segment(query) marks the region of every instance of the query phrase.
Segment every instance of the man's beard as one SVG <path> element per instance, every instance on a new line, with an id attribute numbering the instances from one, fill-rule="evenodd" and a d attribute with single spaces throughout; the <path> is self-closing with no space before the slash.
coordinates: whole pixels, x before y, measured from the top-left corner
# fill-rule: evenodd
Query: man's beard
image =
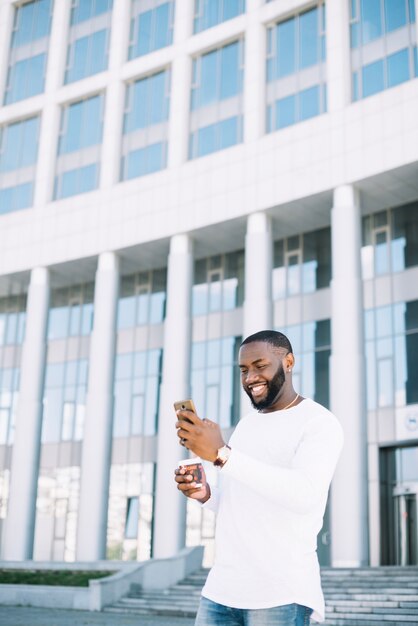
<path id="1" fill-rule="evenodd" d="M 255 409 L 259 411 L 265 409 L 270 408 L 277 398 L 284 384 L 285 380 L 285 375 L 283 367 L 280 362 L 276 373 L 273 377 L 267 384 L 267 394 L 265 399 L 259 401 L 255 401 L 252 396 L 251 392 L 244 388 L 244 390 L 249 397 L 252 405 Z"/>

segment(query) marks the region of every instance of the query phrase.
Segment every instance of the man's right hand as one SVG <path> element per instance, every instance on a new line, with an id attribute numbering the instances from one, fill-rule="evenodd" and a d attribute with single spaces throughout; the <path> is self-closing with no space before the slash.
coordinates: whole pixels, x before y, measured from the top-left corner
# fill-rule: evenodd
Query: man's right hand
<path id="1" fill-rule="evenodd" d="M 209 485 L 206 481 L 206 477 L 203 467 L 202 470 L 202 487 L 196 487 L 196 483 L 194 482 L 192 474 L 182 467 L 175 470 L 175 480 L 177 484 L 177 488 L 187 497 L 197 500 L 202 503 L 204 503 L 209 499 L 211 494 Z"/>

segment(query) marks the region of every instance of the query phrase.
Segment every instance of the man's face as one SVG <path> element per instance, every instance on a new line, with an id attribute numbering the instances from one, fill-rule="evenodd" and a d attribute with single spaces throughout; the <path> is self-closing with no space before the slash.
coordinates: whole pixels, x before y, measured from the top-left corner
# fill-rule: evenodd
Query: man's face
<path id="1" fill-rule="evenodd" d="M 257 410 L 266 412 L 275 410 L 275 404 L 280 397 L 286 381 L 282 360 L 286 355 L 286 349 L 277 349 L 265 342 L 252 342 L 241 347 L 239 359 L 239 363 L 241 372 L 241 380 L 243 388 L 251 400 L 252 406 Z"/>

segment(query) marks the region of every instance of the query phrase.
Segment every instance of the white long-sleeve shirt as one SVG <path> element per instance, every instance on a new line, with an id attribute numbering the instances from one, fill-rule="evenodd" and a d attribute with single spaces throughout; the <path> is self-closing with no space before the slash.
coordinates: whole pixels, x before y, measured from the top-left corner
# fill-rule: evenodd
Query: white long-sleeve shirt
<path id="1" fill-rule="evenodd" d="M 342 428 L 333 414 L 313 400 L 305 399 L 298 405 L 285 410 L 268 413 L 251 412 L 239 422 L 229 442 L 232 449 L 229 459 L 220 471 L 220 488 L 212 490 L 212 495 L 204 506 L 217 512 L 215 561 L 202 592 L 203 596 L 215 602 L 235 608 L 258 609 L 296 603 L 313 609 L 313 620 L 324 621 L 324 605 L 316 547 L 317 535 L 322 526 L 329 486 L 343 443 Z"/>

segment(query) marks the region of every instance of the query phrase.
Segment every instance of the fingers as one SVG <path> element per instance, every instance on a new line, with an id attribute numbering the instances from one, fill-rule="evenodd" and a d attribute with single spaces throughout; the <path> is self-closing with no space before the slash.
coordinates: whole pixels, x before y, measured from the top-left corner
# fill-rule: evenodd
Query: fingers
<path id="1" fill-rule="evenodd" d="M 191 423 L 195 425 L 199 424 L 202 421 L 194 412 L 186 410 L 185 411 L 179 410 L 176 413 L 179 419 L 182 420 L 188 420 L 188 423 Z"/>

